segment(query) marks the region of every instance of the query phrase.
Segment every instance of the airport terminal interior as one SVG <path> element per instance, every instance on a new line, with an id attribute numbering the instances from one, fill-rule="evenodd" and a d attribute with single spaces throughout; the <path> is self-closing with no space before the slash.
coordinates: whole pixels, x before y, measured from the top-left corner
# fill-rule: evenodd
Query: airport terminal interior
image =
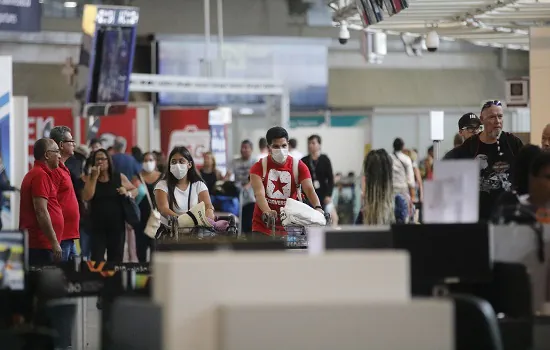
<path id="1" fill-rule="evenodd" d="M 0 0 L 0 350 L 550 350 L 550 115 L 550 0 Z"/>

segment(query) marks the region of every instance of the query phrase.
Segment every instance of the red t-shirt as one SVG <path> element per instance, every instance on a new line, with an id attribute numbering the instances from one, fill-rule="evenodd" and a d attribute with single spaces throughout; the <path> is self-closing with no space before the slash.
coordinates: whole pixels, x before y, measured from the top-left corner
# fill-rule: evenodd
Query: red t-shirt
<path id="1" fill-rule="evenodd" d="M 48 199 L 47 207 L 55 233 L 60 243 L 64 228 L 64 220 L 61 207 L 57 198 L 57 186 L 52 177 L 52 172 L 43 161 L 35 161 L 34 166 L 25 176 L 22 182 L 20 193 L 20 229 L 28 231 L 29 241 L 29 248 L 36 249 L 51 249 L 51 245 L 48 239 L 39 226 L 33 203 L 33 197 L 40 197 Z"/>
<path id="2" fill-rule="evenodd" d="M 71 177 L 69 169 L 64 164 L 60 162 L 59 167 L 52 171 L 52 178 L 54 182 L 58 184 L 57 198 L 59 203 L 62 204 L 62 210 L 64 222 L 63 240 L 72 239 L 79 239 L 79 230 L 80 216 L 79 207 Z"/>
<path id="3" fill-rule="evenodd" d="M 306 179 L 311 178 L 308 167 L 300 160 L 295 160 L 289 155 L 285 163 L 281 165 L 274 162 L 269 155 L 267 161 L 266 174 L 265 179 L 262 179 L 264 185 L 266 198 L 270 208 L 280 213 L 280 208 L 285 206 L 287 198 L 297 199 L 297 190 L 293 170 L 293 161 L 298 161 L 298 178 L 300 183 Z M 254 210 L 252 228 L 253 232 L 261 232 L 269 235 L 273 232 L 262 222 L 262 212 L 256 203 Z M 262 159 L 252 166 L 250 170 L 250 174 L 254 174 L 263 177 Z M 285 230 L 282 226 L 278 225 L 276 229 L 278 234 L 284 234 Z"/>

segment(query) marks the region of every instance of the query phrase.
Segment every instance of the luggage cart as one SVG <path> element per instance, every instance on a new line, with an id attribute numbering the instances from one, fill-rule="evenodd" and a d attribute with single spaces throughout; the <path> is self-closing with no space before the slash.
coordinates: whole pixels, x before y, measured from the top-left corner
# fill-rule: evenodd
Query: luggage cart
<path id="1" fill-rule="evenodd" d="M 290 249 L 307 249 L 308 245 L 308 238 L 307 234 L 308 228 L 313 227 L 313 226 L 294 225 L 290 225 L 284 226 L 284 231 L 277 230 L 277 224 L 281 223 L 281 218 L 277 215 L 276 217 L 268 215 L 264 213 L 262 217 L 263 222 L 270 228 L 271 232 L 271 237 L 274 239 L 281 239 L 285 241 L 285 245 Z M 330 213 L 324 213 L 325 217 L 328 225 L 330 224 Z"/>
<path id="2" fill-rule="evenodd" d="M 229 215 L 227 216 L 220 216 L 216 218 L 219 220 L 225 220 L 229 222 L 227 230 L 223 232 L 217 231 L 212 227 L 197 226 L 193 227 L 179 227 L 178 222 L 178 217 L 170 217 L 168 220 L 168 225 L 164 231 L 157 239 L 161 241 L 167 241 L 176 242 L 192 238 L 193 239 L 207 239 L 220 236 L 233 237 L 237 237 L 238 233 L 235 215 Z"/>

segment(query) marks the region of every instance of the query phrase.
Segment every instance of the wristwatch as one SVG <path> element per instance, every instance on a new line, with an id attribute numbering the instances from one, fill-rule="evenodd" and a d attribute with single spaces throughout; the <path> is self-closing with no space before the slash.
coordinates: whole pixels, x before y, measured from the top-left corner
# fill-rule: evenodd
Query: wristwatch
<path id="1" fill-rule="evenodd" d="M 322 206 L 315 206 L 314 209 L 319 209 L 324 210 Z"/>

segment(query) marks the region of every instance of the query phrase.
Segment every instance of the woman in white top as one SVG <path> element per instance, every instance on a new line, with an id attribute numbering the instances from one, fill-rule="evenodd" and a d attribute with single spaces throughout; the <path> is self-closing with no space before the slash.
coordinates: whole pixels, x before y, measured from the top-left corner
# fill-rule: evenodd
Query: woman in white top
<path id="1" fill-rule="evenodd" d="M 180 146 L 173 149 L 170 154 L 168 160 L 168 168 L 164 175 L 163 179 L 156 184 L 154 192 L 157 206 L 159 211 L 163 217 L 160 221 L 167 225 L 166 218 L 172 216 L 178 216 L 185 213 L 191 208 L 201 202 L 205 203 L 207 217 L 214 219 L 214 209 L 210 199 L 208 189 L 196 169 L 192 156 L 187 148 Z"/>

